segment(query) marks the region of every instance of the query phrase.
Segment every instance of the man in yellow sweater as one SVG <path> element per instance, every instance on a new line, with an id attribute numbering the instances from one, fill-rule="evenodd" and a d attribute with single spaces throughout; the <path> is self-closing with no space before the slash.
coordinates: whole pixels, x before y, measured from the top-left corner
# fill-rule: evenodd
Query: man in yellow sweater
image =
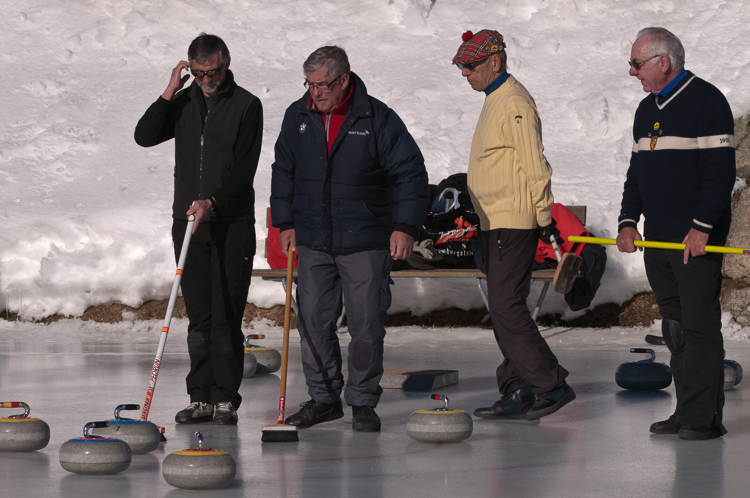
<path id="1" fill-rule="evenodd" d="M 495 373 L 502 398 L 491 406 L 477 409 L 473 415 L 487 419 L 523 419 L 534 420 L 553 413 L 575 398 L 575 394 L 565 381 L 568 373 L 559 363 L 532 319 L 526 302 L 530 289 L 530 280 L 538 239 L 549 244 L 551 236 L 560 237 L 552 218 L 551 169 L 543 153 L 540 119 L 534 100 L 525 88 L 506 70 L 507 58 L 503 37 L 499 32 L 485 29 L 475 34 L 469 31 L 463 34 L 463 42 L 453 60 L 474 91 L 485 92 L 486 97 L 472 141 L 468 171 L 468 187 L 474 206 L 481 220 L 482 256 L 487 275 L 489 307 L 496 339 L 504 358 Z"/>

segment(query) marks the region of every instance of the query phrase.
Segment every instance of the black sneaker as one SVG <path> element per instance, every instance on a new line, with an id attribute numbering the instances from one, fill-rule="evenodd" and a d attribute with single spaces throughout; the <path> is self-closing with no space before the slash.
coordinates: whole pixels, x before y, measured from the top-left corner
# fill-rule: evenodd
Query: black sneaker
<path id="1" fill-rule="evenodd" d="M 673 414 L 666 420 L 653 423 L 650 427 L 649 431 L 654 434 L 678 434 L 681 428 L 681 424 L 677 415 Z"/>
<path id="2" fill-rule="evenodd" d="M 380 418 L 375 411 L 373 407 L 367 406 L 352 406 L 353 415 L 352 426 L 354 430 L 362 432 L 379 432 L 381 428 L 381 422 Z"/>
<path id="3" fill-rule="evenodd" d="M 534 403 L 532 407 L 527 413 L 527 420 L 535 420 L 553 413 L 560 409 L 576 397 L 574 392 L 564 380 L 561 384 L 551 391 L 537 395 Z"/>
<path id="4" fill-rule="evenodd" d="M 292 425 L 301 428 L 308 428 L 320 423 L 339 419 L 344 416 L 341 399 L 334 403 L 330 404 L 310 400 L 300 405 L 301 409 L 295 414 L 286 419 L 285 424 Z"/>
<path id="5" fill-rule="evenodd" d="M 189 406 L 177 413 L 175 417 L 175 422 L 179 424 L 189 424 L 196 423 L 209 422 L 213 421 L 214 407 L 212 404 L 201 402 L 192 402 Z"/>
<path id="6" fill-rule="evenodd" d="M 216 425 L 236 425 L 238 421 L 238 417 L 235 409 L 231 402 L 217 402 L 213 416 L 213 423 Z"/>
<path id="7" fill-rule="evenodd" d="M 501 420 L 506 419 L 527 419 L 527 413 L 533 405 L 536 398 L 531 392 L 530 388 L 523 388 L 507 394 L 491 406 L 477 408 L 474 412 L 475 416 L 485 419 Z"/>

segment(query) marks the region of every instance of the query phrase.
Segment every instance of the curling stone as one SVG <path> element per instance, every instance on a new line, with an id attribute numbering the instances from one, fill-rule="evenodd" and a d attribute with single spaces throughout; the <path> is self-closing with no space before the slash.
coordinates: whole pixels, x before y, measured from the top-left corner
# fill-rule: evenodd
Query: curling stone
<path id="1" fill-rule="evenodd" d="M 14 415 L 0 418 L 0 451 L 11 451 L 18 452 L 33 451 L 41 449 L 47 446 L 50 438 L 50 429 L 47 423 L 37 418 L 29 418 L 30 409 L 29 405 L 23 402 L 0 402 L 0 408 L 23 408 L 25 412 L 21 415 Z"/>
<path id="2" fill-rule="evenodd" d="M 432 394 L 429 399 L 444 400 L 444 407 L 413 412 L 408 418 L 406 426 L 408 435 L 417 441 L 428 442 L 457 442 L 468 438 L 473 432 L 473 418 L 463 410 L 450 409 L 448 397 L 440 394 Z"/>
<path id="3" fill-rule="evenodd" d="M 650 354 L 650 358 L 638 361 L 622 363 L 617 369 L 615 378 L 617 385 L 625 389 L 644 391 L 650 391 L 662 389 L 668 387 L 672 382 L 672 375 L 670 367 L 663 363 L 654 362 L 655 358 L 655 354 L 652 349 L 638 348 L 631 348 L 630 353 L 645 353 Z"/>
<path id="4" fill-rule="evenodd" d="M 735 373 L 735 380 L 734 385 L 738 385 L 741 381 L 743 377 L 743 370 L 740 364 L 733 360 L 729 360 L 723 359 L 725 367 L 728 365 L 731 366 Z"/>
<path id="5" fill-rule="evenodd" d="M 281 355 L 275 348 L 256 346 L 248 342 L 253 339 L 264 339 L 265 335 L 256 334 L 246 336 L 245 343 L 245 368 L 247 368 L 248 362 L 247 356 L 251 353 L 257 362 L 257 367 L 254 373 L 261 374 L 267 374 L 279 370 L 281 363 Z M 243 371 L 243 377 L 248 377 L 253 374 L 245 375 Z"/>
<path id="6" fill-rule="evenodd" d="M 84 427 L 82 438 L 72 439 L 64 443 L 60 448 L 59 457 L 61 466 L 67 471 L 80 474 L 97 475 L 112 474 L 123 471 L 129 467 L 131 462 L 131 449 L 126 443 L 118 439 L 89 435 L 90 429 L 107 427 L 110 423 L 106 421 L 88 422 Z"/>
<path id="7" fill-rule="evenodd" d="M 216 489 L 228 486 L 234 479 L 236 472 L 236 463 L 227 452 L 203 447 L 203 436 L 197 431 L 195 435 L 198 439 L 199 446 L 195 449 L 188 449 L 172 453 L 165 458 L 162 464 L 162 474 L 167 483 L 175 487 L 185 489 Z"/>
<path id="8" fill-rule="evenodd" d="M 117 406 L 114 412 L 115 420 L 108 420 L 109 424 L 107 427 L 96 428 L 90 431 L 91 435 L 115 438 L 123 441 L 130 447 L 132 454 L 143 454 L 154 450 L 159 446 L 161 433 L 158 427 L 151 422 L 124 418 L 120 417 L 120 411 L 139 410 L 141 405 L 135 404 L 124 404 Z"/>
<path id="9" fill-rule="evenodd" d="M 733 388 L 735 384 L 736 378 L 736 374 L 734 369 L 731 365 L 727 364 L 725 359 L 723 364 L 724 374 L 724 379 L 723 390 L 726 391 Z"/>
<path id="10" fill-rule="evenodd" d="M 253 335 L 251 336 L 247 336 L 245 340 L 246 347 L 244 353 L 243 378 L 247 378 L 252 376 L 256 373 L 258 364 L 257 360 L 255 356 L 247 346 L 247 342 L 249 338 L 264 338 L 264 335 Z"/>

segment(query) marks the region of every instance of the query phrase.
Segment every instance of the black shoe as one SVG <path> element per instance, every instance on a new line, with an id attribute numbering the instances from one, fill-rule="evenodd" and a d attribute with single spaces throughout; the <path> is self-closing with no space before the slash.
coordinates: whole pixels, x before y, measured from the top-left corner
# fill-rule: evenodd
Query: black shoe
<path id="1" fill-rule="evenodd" d="M 528 390 L 528 396 L 523 388 L 505 395 L 498 401 L 489 407 L 483 407 L 477 408 L 474 412 L 474 416 L 486 419 L 498 420 L 509 419 L 527 419 L 527 413 L 534 404 L 536 397 Z"/>
<path id="2" fill-rule="evenodd" d="M 194 423 L 211 422 L 213 419 L 214 411 L 214 407 L 211 403 L 196 402 L 192 402 L 189 406 L 177 413 L 175 417 L 175 422 L 179 424 L 190 424 Z"/>
<path id="3" fill-rule="evenodd" d="M 362 432 L 379 432 L 381 428 L 381 422 L 380 418 L 375 411 L 373 407 L 367 406 L 352 406 L 353 415 L 352 426 L 354 430 Z"/>
<path id="4" fill-rule="evenodd" d="M 341 399 L 334 403 L 330 404 L 310 400 L 300 405 L 301 409 L 295 414 L 286 419 L 285 424 L 292 425 L 301 428 L 308 428 L 320 423 L 339 419 L 344 416 Z"/>
<path id="5" fill-rule="evenodd" d="M 236 425 L 238 421 L 238 417 L 236 411 L 231 402 L 218 402 L 215 407 L 215 410 L 213 416 L 213 423 L 216 425 Z"/>
<path id="6" fill-rule="evenodd" d="M 527 420 L 535 420 L 553 413 L 560 409 L 576 397 L 574 392 L 565 381 L 556 388 L 548 392 L 537 395 L 534 403 L 527 413 Z"/>
<path id="7" fill-rule="evenodd" d="M 654 434 L 678 434 L 681 428 L 681 425 L 677 416 L 673 414 L 666 420 L 653 423 L 650 427 L 650 432 Z"/>
<path id="8" fill-rule="evenodd" d="M 680 439 L 695 440 L 704 440 L 716 438 L 723 436 L 725 432 L 719 427 L 714 426 L 709 428 L 680 428 L 677 434 Z"/>

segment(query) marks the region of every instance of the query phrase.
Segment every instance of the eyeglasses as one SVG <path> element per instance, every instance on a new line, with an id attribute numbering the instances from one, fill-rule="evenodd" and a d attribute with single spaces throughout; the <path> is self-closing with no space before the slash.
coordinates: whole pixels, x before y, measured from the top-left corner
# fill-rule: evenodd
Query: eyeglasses
<path id="1" fill-rule="evenodd" d="M 472 63 L 460 63 L 456 64 L 456 65 L 460 71 L 461 69 L 461 71 L 465 68 L 472 72 L 475 71 L 476 67 L 480 66 L 487 63 L 490 59 L 489 55 L 488 57 L 480 61 Z"/>
<path id="2" fill-rule="evenodd" d="M 303 86 L 311 90 L 316 89 L 324 93 L 328 93 L 332 91 L 331 88 L 343 75 L 343 73 L 327 84 L 320 84 L 312 83 L 305 79 Z"/>
<path id="3" fill-rule="evenodd" d="M 630 67 L 635 69 L 636 70 L 640 70 L 641 67 L 648 61 L 657 57 L 659 57 L 666 54 L 659 54 L 651 57 L 640 62 L 639 62 L 634 59 L 628 60 L 628 65 L 629 63 Z"/>
<path id="4" fill-rule="evenodd" d="M 191 67 L 191 72 L 193 76 L 197 79 L 201 79 L 205 76 L 209 76 L 211 78 L 216 78 L 221 72 L 224 66 L 224 65 L 220 66 L 220 67 L 204 71 L 200 70 L 192 69 Z"/>

